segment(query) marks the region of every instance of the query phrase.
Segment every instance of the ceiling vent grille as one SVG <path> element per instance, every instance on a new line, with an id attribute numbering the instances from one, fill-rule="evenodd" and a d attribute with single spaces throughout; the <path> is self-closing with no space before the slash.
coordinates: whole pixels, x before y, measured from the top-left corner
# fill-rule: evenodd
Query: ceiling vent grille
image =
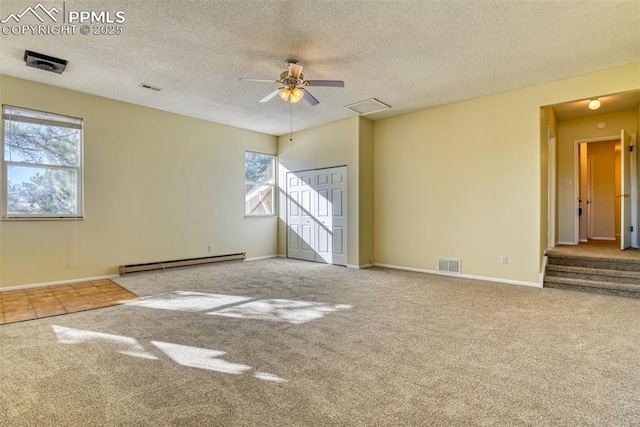
<path id="1" fill-rule="evenodd" d="M 357 113 L 360 115 L 367 115 L 392 108 L 390 106 L 374 98 L 371 98 L 366 100 L 358 102 L 344 106 L 344 107 Z"/>
<path id="2" fill-rule="evenodd" d="M 438 258 L 438 270 L 436 271 L 443 272 L 453 273 L 460 274 L 461 272 L 461 259 L 445 258 Z"/>
<path id="3" fill-rule="evenodd" d="M 61 75 L 68 65 L 68 61 L 66 60 L 50 56 L 27 50 L 25 50 L 24 59 L 27 66 L 32 67 L 46 71 L 53 72 Z"/>
<path id="4" fill-rule="evenodd" d="M 142 82 L 139 86 L 142 88 L 158 92 L 162 90 L 161 88 L 156 87 L 143 83 Z"/>

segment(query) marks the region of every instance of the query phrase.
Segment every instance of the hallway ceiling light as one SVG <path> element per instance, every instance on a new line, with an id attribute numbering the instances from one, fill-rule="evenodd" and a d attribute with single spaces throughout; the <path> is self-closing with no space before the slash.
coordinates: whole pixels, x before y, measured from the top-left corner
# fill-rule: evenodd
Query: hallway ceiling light
<path id="1" fill-rule="evenodd" d="M 594 110 L 600 109 L 601 103 L 597 98 L 595 99 L 591 99 L 588 105 L 589 109 Z"/>

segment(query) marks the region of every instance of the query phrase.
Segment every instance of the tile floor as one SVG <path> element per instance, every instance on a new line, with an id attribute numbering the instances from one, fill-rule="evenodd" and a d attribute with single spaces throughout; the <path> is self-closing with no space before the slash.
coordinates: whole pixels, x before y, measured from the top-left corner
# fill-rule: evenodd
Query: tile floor
<path id="1" fill-rule="evenodd" d="M 104 279 L 94 281 L 10 291 L 0 292 L 0 324 L 5 324 L 28 320 L 77 312 L 116 305 L 140 299 L 136 295 L 123 288 L 110 280 Z"/>

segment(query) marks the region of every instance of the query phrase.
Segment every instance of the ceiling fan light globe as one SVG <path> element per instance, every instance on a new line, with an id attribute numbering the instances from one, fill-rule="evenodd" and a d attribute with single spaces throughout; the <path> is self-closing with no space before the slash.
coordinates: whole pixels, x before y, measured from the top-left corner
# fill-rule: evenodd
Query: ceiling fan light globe
<path id="1" fill-rule="evenodd" d="M 291 92 L 289 102 L 294 104 L 299 102 L 303 99 L 304 95 L 304 91 L 299 88 L 294 88 Z"/>
<path id="2" fill-rule="evenodd" d="M 288 101 L 291 94 L 291 90 L 289 89 L 284 89 L 279 93 L 279 97 L 284 101 Z"/>

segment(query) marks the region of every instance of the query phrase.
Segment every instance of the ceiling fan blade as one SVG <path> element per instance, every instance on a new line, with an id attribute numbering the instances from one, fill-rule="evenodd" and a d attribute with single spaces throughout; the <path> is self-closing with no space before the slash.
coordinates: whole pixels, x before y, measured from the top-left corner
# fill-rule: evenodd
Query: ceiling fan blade
<path id="1" fill-rule="evenodd" d="M 277 83 L 278 82 L 277 80 L 263 79 L 245 78 L 241 78 L 238 80 L 244 81 L 263 82 Z"/>
<path id="2" fill-rule="evenodd" d="M 300 78 L 300 76 L 302 72 L 303 67 L 295 63 L 289 63 L 289 72 L 288 77 L 294 78 L 296 79 Z"/>
<path id="3" fill-rule="evenodd" d="M 343 87 L 345 86 L 344 81 L 330 80 L 308 80 L 304 81 L 304 86 L 309 86 L 330 87 Z"/>
<path id="4" fill-rule="evenodd" d="M 302 89 L 305 93 L 305 95 L 303 99 L 308 102 L 311 106 L 315 106 L 315 105 L 319 104 L 319 101 L 310 93 L 305 89 L 303 87 Z"/>
<path id="5" fill-rule="evenodd" d="M 273 98 L 279 94 L 283 88 L 278 88 L 262 99 L 258 102 L 264 103 L 262 102 L 266 102 Z"/>

